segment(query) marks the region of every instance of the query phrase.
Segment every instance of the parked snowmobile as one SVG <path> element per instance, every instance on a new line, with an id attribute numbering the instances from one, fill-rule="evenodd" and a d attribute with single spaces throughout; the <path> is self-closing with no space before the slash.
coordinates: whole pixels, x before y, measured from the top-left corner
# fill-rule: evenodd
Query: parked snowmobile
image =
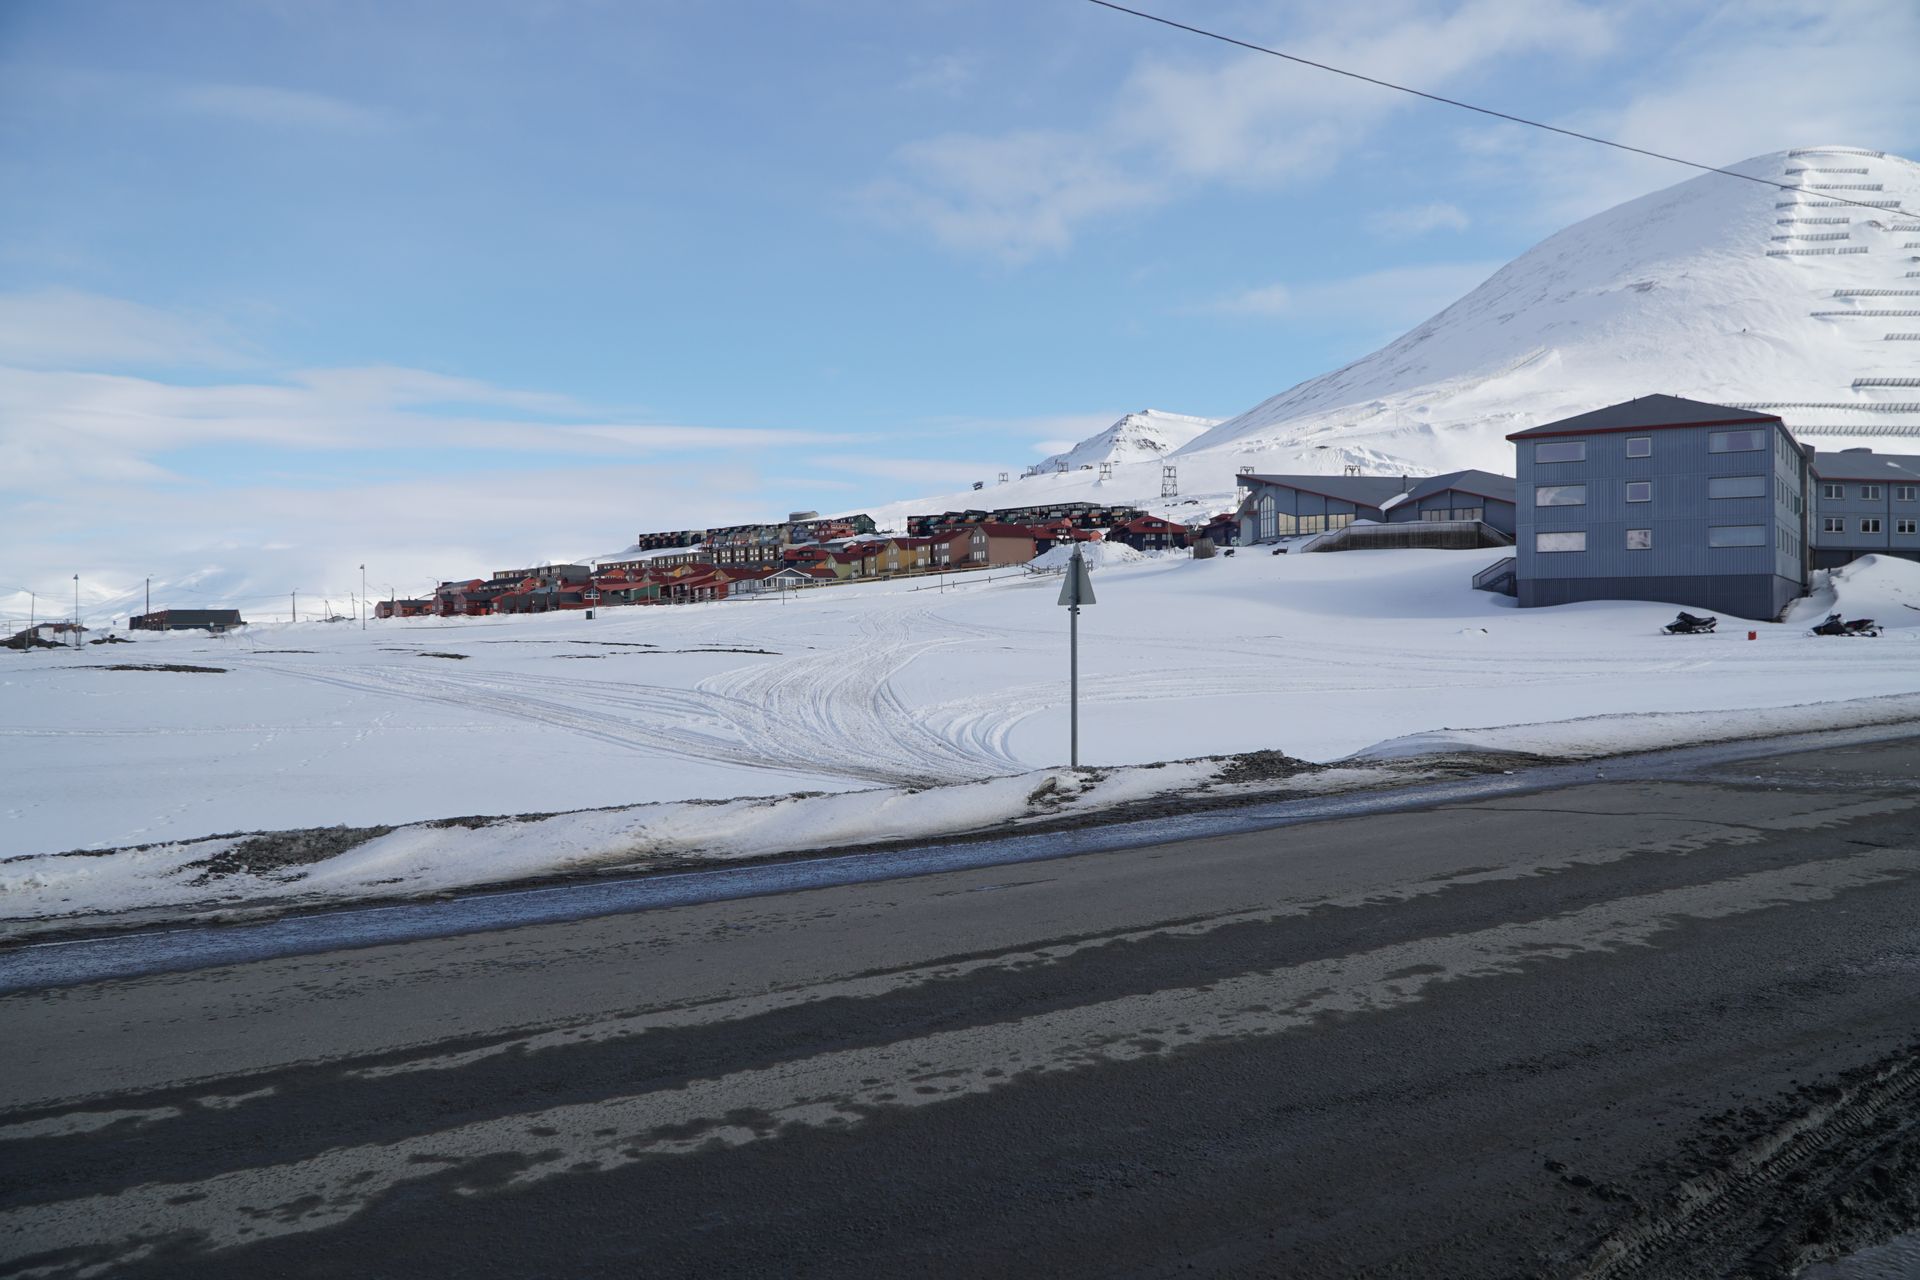
<path id="1" fill-rule="evenodd" d="M 1813 627 L 1809 634 L 1832 636 L 1878 636 L 1882 630 L 1874 619 L 1857 619 L 1850 621 L 1845 621 L 1840 613 L 1829 614 L 1824 622 Z"/>
<path id="2" fill-rule="evenodd" d="M 1716 629 L 1717 617 L 1713 616 L 1700 617 L 1681 610 L 1674 622 L 1663 627 L 1664 633 L 1677 635 L 1711 633 Z"/>

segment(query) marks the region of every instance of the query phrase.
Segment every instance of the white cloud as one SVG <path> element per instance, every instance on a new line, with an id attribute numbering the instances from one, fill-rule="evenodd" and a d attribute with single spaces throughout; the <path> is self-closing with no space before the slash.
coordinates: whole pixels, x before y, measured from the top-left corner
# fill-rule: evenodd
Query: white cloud
<path id="1" fill-rule="evenodd" d="M 202 366 L 228 366 L 244 362 L 240 345 L 223 321 L 191 316 L 64 287 L 0 294 L 0 362 L 40 367 L 63 364 Z"/>
<path id="2" fill-rule="evenodd" d="M 1395 329 L 1421 321 L 1448 306 L 1487 279 L 1504 263 L 1492 261 L 1473 261 L 1390 268 L 1332 280 L 1292 285 L 1276 283 L 1249 289 L 1198 309 L 1219 314 L 1265 318 L 1297 318 L 1317 324 L 1335 321 Z"/>
<path id="3" fill-rule="evenodd" d="M 1657 68 L 1627 82 L 1623 100 L 1555 121 L 1567 127 L 1718 166 L 1791 147 L 1834 143 L 1900 152 L 1920 143 L 1920 80 L 1913 77 L 1914 49 L 1920 49 L 1920 7 L 1907 0 L 1756 0 L 1746 4 L 1713 8 Z M 1552 136 L 1496 130 L 1478 137 L 1475 149 L 1510 175 L 1515 168 L 1540 193 L 1535 219 L 1543 227 L 1558 226 L 1690 176 L 1686 168 Z M 1871 91 L 1848 91 L 1847 86 L 1871 86 Z"/>
<path id="4" fill-rule="evenodd" d="M 1061 132 L 1025 131 L 994 137 L 954 134 L 923 140 L 903 149 L 899 157 L 907 175 L 872 183 L 862 195 L 870 208 L 894 223 L 922 226 L 949 248 L 984 253 L 1017 262 L 1066 247 L 1079 222 L 1159 202 L 1168 194 L 1160 184 L 1144 175 L 1129 172 L 1083 137 Z"/>
<path id="5" fill-rule="evenodd" d="M 941 54 L 943 55 L 914 57 L 911 61 L 909 73 L 902 79 L 899 87 L 906 90 L 950 94 L 955 94 L 969 87 L 977 77 L 979 62 L 978 58 L 967 54 Z"/>
<path id="6" fill-rule="evenodd" d="M 324 130 L 364 131 L 385 125 L 387 117 L 373 109 L 336 97 L 309 91 L 262 85 L 206 83 L 179 87 L 170 95 L 175 106 L 188 112 L 256 124 Z"/>
<path id="7" fill-rule="evenodd" d="M 1089 221 L 1203 191 L 1210 184 L 1263 188 L 1320 176 L 1413 99 L 1250 52 L 1227 57 L 1186 45 L 1177 56 L 1144 57 L 1094 122 L 1082 130 L 1026 130 L 997 135 L 946 135 L 902 148 L 895 174 L 863 192 L 868 205 L 894 223 L 919 226 L 950 247 L 1018 260 L 1068 247 L 1076 230 Z M 1503 57 L 1522 56 L 1588 57 L 1613 47 L 1615 19 L 1575 0 L 1471 0 L 1451 7 L 1409 1 L 1394 8 L 1317 6 L 1295 11 L 1306 25 L 1278 39 L 1291 53 L 1436 90 Z"/>
<path id="8" fill-rule="evenodd" d="M 1468 215 L 1454 204 L 1442 202 L 1378 211 L 1367 218 L 1367 226 L 1377 234 L 1394 239 L 1414 238 L 1439 229 L 1463 231 L 1471 225 Z"/>
<path id="9" fill-rule="evenodd" d="M 0 367 L 0 491 L 29 492 L 72 483 L 169 478 L 152 457 L 195 446 L 237 444 L 318 450 L 376 450 L 417 446 L 624 457 L 717 448 L 738 449 L 844 444 L 861 438 L 850 432 L 585 420 L 546 421 L 435 412 L 430 407 L 445 404 L 500 407 L 539 412 L 587 411 L 568 398 L 496 387 L 477 381 L 391 367 L 306 371 L 283 383 L 256 382 L 186 385 L 126 375 Z"/>

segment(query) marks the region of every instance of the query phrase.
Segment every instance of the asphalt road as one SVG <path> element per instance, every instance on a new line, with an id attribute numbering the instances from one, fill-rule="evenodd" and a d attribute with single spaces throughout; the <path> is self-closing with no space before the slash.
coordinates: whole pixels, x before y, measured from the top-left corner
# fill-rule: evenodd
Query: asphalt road
<path id="1" fill-rule="evenodd" d="M 1920 743 L 1909 740 L 1722 766 L 1685 779 L 1617 782 L 1111 852 L 6 994 L 0 1006 L 0 1275 L 387 1276 L 1075 1275 L 1682 1276 L 1777 1273 L 1920 1219 Z"/>

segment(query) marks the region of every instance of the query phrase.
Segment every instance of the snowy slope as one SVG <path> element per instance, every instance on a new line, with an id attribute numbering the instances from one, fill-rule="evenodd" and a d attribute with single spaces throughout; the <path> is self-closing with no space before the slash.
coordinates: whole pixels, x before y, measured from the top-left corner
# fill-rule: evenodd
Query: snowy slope
<path id="1" fill-rule="evenodd" d="M 979 493 L 942 495 L 887 506 L 887 515 L 970 506 L 1010 506 L 1058 500 L 1128 501 L 1182 521 L 1232 507 L 1236 470 L 1337 474 L 1350 465 L 1372 474 L 1433 473 L 1469 466 L 1510 474 L 1514 462 L 1507 432 L 1653 392 L 1769 409 L 1823 450 L 1859 445 L 1912 453 L 1920 441 L 1920 341 L 1886 336 L 1920 331 L 1920 164 L 1856 148 L 1826 147 L 1770 153 L 1729 167 L 1738 172 L 1795 184 L 1795 193 L 1710 173 L 1617 206 L 1543 240 L 1460 300 L 1371 356 L 1303 383 L 1209 429 L 1166 457 L 1118 466 L 1104 483 L 1092 473 L 1039 474 Z M 1161 464 L 1177 466 L 1178 496 L 1161 500 Z M 1835 197 L 1895 203 L 1896 208 L 1831 207 Z"/>
<path id="2" fill-rule="evenodd" d="M 1330 444 L 1370 448 L 1436 470 L 1470 466 L 1511 471 L 1510 431 L 1652 392 L 1769 409 L 1825 449 L 1877 442 L 1884 449 L 1920 438 L 1920 343 L 1886 336 L 1920 332 L 1920 164 L 1856 148 L 1830 147 L 1771 153 L 1731 166 L 1736 172 L 1795 184 L 1793 193 L 1710 173 L 1628 202 L 1563 230 L 1516 259 L 1464 298 L 1373 355 L 1273 397 L 1190 442 L 1174 461 Z M 1836 205 L 1834 197 L 1895 203 L 1889 210 Z"/>
<path id="3" fill-rule="evenodd" d="M 1105 430 L 1080 442 L 1067 452 L 1051 455 L 1029 470 L 1038 473 L 1077 470 L 1106 463 L 1118 464 L 1157 461 L 1180 448 L 1218 424 L 1220 420 L 1183 415 L 1149 409 L 1126 415 Z"/>

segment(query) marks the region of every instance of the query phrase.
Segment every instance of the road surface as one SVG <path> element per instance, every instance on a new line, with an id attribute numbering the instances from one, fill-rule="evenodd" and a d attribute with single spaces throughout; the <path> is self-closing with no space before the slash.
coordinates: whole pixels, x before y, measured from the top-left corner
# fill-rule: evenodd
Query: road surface
<path id="1" fill-rule="evenodd" d="M 1690 778 L 1591 782 L 1530 794 L 1100 853 L 12 993 L 0 1000 L 0 1276 L 616 1276 L 901 1275 L 1678 1276 L 1776 1273 L 1920 1219 L 1920 740 L 1713 766 Z"/>

